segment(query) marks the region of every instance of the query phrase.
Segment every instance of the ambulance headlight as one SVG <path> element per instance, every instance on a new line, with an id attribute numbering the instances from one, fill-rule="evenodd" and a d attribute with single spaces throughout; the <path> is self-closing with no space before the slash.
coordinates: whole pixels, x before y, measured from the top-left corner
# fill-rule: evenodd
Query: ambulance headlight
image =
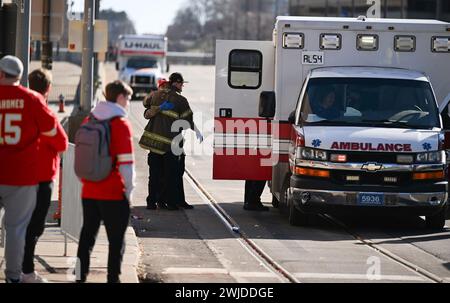
<path id="1" fill-rule="evenodd" d="M 434 152 L 422 153 L 418 154 L 416 159 L 418 163 L 441 163 L 443 160 L 444 156 L 442 151 L 436 151 L 438 152 Z"/>
<path id="2" fill-rule="evenodd" d="M 394 40 L 394 46 L 396 51 L 401 52 L 411 52 L 415 51 L 416 45 L 416 38 L 413 36 L 396 36 Z"/>
<path id="3" fill-rule="evenodd" d="M 358 50 L 367 51 L 374 51 L 378 50 L 378 42 L 379 40 L 377 35 L 358 35 L 357 38 L 357 48 Z"/>
<path id="4" fill-rule="evenodd" d="M 300 158 L 306 160 L 312 160 L 327 161 L 328 157 L 327 152 L 320 150 L 313 149 L 309 148 L 302 148 L 300 152 Z"/>
<path id="5" fill-rule="evenodd" d="M 432 51 L 435 52 L 450 52 L 450 37 L 433 37 L 432 40 Z"/>

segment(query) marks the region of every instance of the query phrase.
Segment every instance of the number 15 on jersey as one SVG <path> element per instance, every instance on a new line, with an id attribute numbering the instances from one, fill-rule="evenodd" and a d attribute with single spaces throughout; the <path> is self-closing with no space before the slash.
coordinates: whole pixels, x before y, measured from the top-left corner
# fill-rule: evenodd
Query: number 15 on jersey
<path id="1" fill-rule="evenodd" d="M 0 114 L 0 145 L 16 145 L 20 142 L 21 136 L 21 130 L 20 126 L 17 126 L 17 123 L 22 121 L 22 114 Z"/>

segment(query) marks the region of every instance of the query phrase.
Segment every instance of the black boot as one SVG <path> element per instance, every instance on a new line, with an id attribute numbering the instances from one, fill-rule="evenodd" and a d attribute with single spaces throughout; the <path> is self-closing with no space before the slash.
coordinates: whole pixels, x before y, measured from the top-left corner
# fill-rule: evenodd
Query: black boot
<path id="1" fill-rule="evenodd" d="M 148 203 L 146 209 L 149 210 L 155 210 L 157 209 L 157 205 L 154 203 Z"/>
<path id="2" fill-rule="evenodd" d="M 194 209 L 194 206 L 191 205 L 186 202 L 182 203 L 181 202 L 178 206 L 185 209 Z"/>
<path id="3" fill-rule="evenodd" d="M 249 211 L 269 211 L 269 208 L 265 206 L 261 203 L 244 203 L 244 210 Z"/>

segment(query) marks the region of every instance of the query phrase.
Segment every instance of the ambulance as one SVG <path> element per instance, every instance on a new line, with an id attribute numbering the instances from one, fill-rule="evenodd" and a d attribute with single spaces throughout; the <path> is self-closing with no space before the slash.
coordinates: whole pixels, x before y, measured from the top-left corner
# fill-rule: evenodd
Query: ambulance
<path id="1" fill-rule="evenodd" d="M 213 178 L 217 180 L 254 180 L 269 181 L 274 207 L 278 207 L 286 213 L 292 225 L 309 225 L 315 214 L 367 212 L 405 216 L 425 216 L 427 228 L 443 228 L 448 214 L 447 143 L 445 130 L 450 128 L 448 112 L 450 95 L 450 23 L 431 20 L 374 19 L 362 17 L 352 18 L 277 17 L 272 41 L 217 41 Z"/>
<path id="2" fill-rule="evenodd" d="M 162 35 L 121 35 L 118 40 L 118 52 L 116 68 L 119 72 L 119 79 L 130 85 L 134 92 L 133 98 L 141 98 L 146 96 L 150 92 L 157 89 L 158 80 L 164 77 L 163 75 L 167 70 L 167 59 L 168 45 L 167 38 Z"/>

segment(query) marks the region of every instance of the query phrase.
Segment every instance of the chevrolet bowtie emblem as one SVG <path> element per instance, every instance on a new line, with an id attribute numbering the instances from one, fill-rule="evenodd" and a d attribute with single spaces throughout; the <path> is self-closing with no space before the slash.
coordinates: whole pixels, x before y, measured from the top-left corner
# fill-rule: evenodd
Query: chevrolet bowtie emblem
<path id="1" fill-rule="evenodd" d="M 368 164 L 364 164 L 361 169 L 370 172 L 375 172 L 379 171 L 383 169 L 383 165 L 376 163 L 366 163 Z"/>

